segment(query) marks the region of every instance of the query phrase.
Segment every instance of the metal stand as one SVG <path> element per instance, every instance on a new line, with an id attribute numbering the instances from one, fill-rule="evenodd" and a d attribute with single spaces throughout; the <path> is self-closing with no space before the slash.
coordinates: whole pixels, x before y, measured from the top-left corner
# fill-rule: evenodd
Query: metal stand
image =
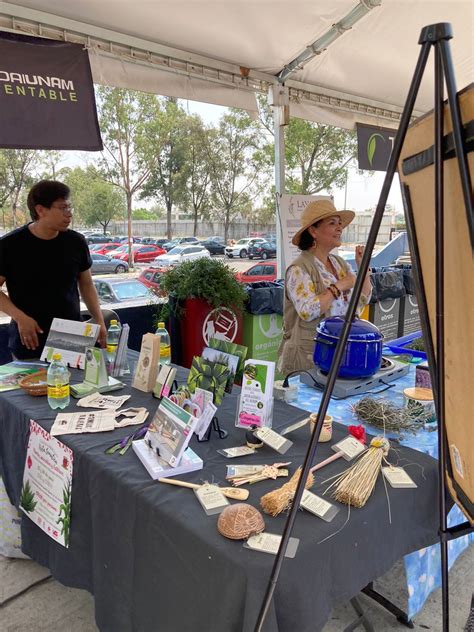
<path id="1" fill-rule="evenodd" d="M 330 372 L 317 415 L 317 420 L 305 458 L 291 509 L 286 522 L 281 541 L 255 627 L 257 632 L 262 630 L 278 580 L 285 554 L 296 518 L 310 468 L 313 462 L 319 437 L 338 373 L 361 292 L 383 216 L 388 196 L 431 48 L 435 47 L 435 186 L 436 208 L 436 288 L 437 301 L 436 310 L 437 335 L 436 357 L 439 361 L 436 366 L 433 342 L 429 326 L 426 298 L 423 293 L 420 310 L 431 372 L 433 377 L 439 436 L 439 478 L 440 530 L 442 573 L 443 632 L 449 631 L 448 575 L 447 541 L 456 535 L 447 528 L 445 467 L 447 463 L 444 410 L 444 332 L 443 321 L 444 301 L 443 274 L 444 268 L 443 235 L 443 163 L 442 159 L 443 123 L 443 77 L 446 83 L 453 128 L 454 147 L 459 167 L 464 200 L 471 236 L 471 243 L 474 247 L 474 220 L 469 172 L 464 148 L 460 113 L 457 98 L 452 61 L 448 41 L 452 36 L 451 24 L 439 23 L 422 28 L 419 41 L 421 49 L 404 108 L 378 203 L 340 337 L 335 352 Z M 418 258 L 415 273 L 419 287 L 423 285 Z M 408 221 L 409 236 L 413 227 L 413 222 Z"/>
<path id="2" fill-rule="evenodd" d="M 217 417 L 218 416 L 214 416 L 205 434 L 202 439 L 197 438 L 197 442 L 205 442 L 210 441 L 212 429 L 218 434 L 219 439 L 224 439 L 228 436 L 228 432 L 220 427 L 219 421 Z"/>

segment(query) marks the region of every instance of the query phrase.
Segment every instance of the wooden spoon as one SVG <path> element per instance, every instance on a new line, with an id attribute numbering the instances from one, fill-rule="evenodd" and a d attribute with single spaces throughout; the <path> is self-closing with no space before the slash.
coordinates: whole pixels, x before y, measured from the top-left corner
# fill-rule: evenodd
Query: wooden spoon
<path id="1" fill-rule="evenodd" d="M 225 496 L 235 500 L 247 500 L 249 494 L 249 490 L 245 489 L 241 489 L 230 487 L 217 487 L 222 493 Z M 202 487 L 203 485 L 192 483 L 187 482 L 176 479 L 166 478 L 158 478 L 158 482 L 167 483 L 173 485 L 195 489 Z"/>

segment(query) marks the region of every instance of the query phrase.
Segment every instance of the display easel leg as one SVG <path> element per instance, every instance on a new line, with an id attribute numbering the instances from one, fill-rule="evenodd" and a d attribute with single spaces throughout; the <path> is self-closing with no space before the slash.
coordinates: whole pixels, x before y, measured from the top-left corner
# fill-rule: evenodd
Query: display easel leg
<path id="1" fill-rule="evenodd" d="M 411 629 L 413 629 L 414 625 L 411 619 L 409 619 L 407 614 L 385 597 L 374 589 L 372 581 L 362 591 L 363 593 L 378 603 L 396 617 L 398 622 Z"/>
<path id="2" fill-rule="evenodd" d="M 218 416 L 214 416 L 205 434 L 202 439 L 197 438 L 198 442 L 203 443 L 201 442 L 205 442 L 210 441 L 212 429 L 218 434 L 219 439 L 224 439 L 228 436 L 228 432 L 220 427 L 219 421 L 217 417 Z"/>
<path id="3" fill-rule="evenodd" d="M 368 239 L 342 329 L 335 351 L 331 368 L 318 412 L 318 421 L 313 431 L 292 505 L 286 522 L 281 541 L 255 627 L 256 632 L 261 632 L 278 580 L 288 543 L 294 524 L 309 471 L 313 461 L 319 437 L 345 349 L 349 333 L 383 216 L 386 203 L 428 58 L 431 46 L 435 46 L 435 186 L 436 208 L 436 251 L 437 255 L 436 276 L 437 301 L 436 305 L 437 359 L 439 364 L 430 366 L 434 388 L 438 422 L 439 444 L 440 502 L 440 535 L 442 555 L 443 597 L 443 632 L 449 631 L 448 598 L 447 531 L 445 469 L 447 461 L 445 446 L 444 402 L 444 340 L 443 317 L 444 302 L 443 285 L 444 266 L 443 237 L 443 175 L 442 144 L 443 100 L 442 96 L 443 74 L 448 88 L 448 99 L 453 122 L 453 136 L 462 184 L 465 204 L 473 244 L 473 215 L 470 178 L 462 140 L 461 121 L 449 48 L 447 41 L 452 38 L 451 25 L 444 23 L 427 26 L 421 30 L 419 42 L 421 48 L 389 162 L 380 197 L 374 216 Z M 428 335 L 427 344 L 431 345 L 429 361 L 435 357 L 431 332 L 423 332 Z M 422 269 L 418 265 L 418 274 Z"/>
<path id="4" fill-rule="evenodd" d="M 351 632 L 361 626 L 368 632 L 375 632 L 374 628 L 363 609 L 357 597 L 353 597 L 350 601 L 351 605 L 358 616 L 354 621 L 344 628 L 343 632 Z"/>
<path id="5" fill-rule="evenodd" d="M 261 632 L 278 580 L 288 543 L 294 524 L 309 471 L 313 461 L 322 427 L 345 349 L 352 321 L 355 315 L 364 280 L 367 273 L 378 233 L 383 217 L 386 204 L 410 120 L 430 51 L 430 43 L 424 42 L 422 46 L 410 87 L 405 106 L 401 116 L 400 125 L 394 143 L 380 197 L 368 236 L 365 250 L 361 262 L 351 298 L 347 310 L 342 330 L 335 351 L 330 371 L 317 415 L 318 421 L 315 425 L 302 468 L 301 474 L 290 511 L 286 522 L 281 541 L 255 627 L 256 632 Z"/>

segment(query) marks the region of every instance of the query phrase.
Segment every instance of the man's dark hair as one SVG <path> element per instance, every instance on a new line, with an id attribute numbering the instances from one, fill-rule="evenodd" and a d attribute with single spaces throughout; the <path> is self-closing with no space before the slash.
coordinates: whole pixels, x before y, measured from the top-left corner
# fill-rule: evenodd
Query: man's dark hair
<path id="1" fill-rule="evenodd" d="M 314 244 L 314 239 L 307 228 L 301 235 L 298 246 L 301 251 L 309 250 Z M 321 221 L 321 220 L 320 220 L 311 225 L 316 228 Z"/>
<path id="2" fill-rule="evenodd" d="M 68 186 L 58 181 L 52 180 L 41 180 L 33 186 L 29 192 L 27 199 L 27 203 L 32 220 L 34 221 L 38 219 L 38 215 L 35 209 L 35 205 L 39 204 L 49 209 L 57 199 L 68 199 L 70 194 L 70 190 Z"/>

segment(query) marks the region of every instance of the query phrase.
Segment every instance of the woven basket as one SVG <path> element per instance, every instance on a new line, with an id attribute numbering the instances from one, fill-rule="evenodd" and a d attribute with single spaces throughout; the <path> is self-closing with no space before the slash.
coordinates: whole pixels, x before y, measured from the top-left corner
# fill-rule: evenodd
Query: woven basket
<path id="1" fill-rule="evenodd" d="M 47 384 L 46 380 L 47 376 L 47 369 L 40 369 L 39 371 L 30 375 L 23 377 L 17 384 L 30 395 L 35 396 L 42 396 L 47 395 Z"/>

